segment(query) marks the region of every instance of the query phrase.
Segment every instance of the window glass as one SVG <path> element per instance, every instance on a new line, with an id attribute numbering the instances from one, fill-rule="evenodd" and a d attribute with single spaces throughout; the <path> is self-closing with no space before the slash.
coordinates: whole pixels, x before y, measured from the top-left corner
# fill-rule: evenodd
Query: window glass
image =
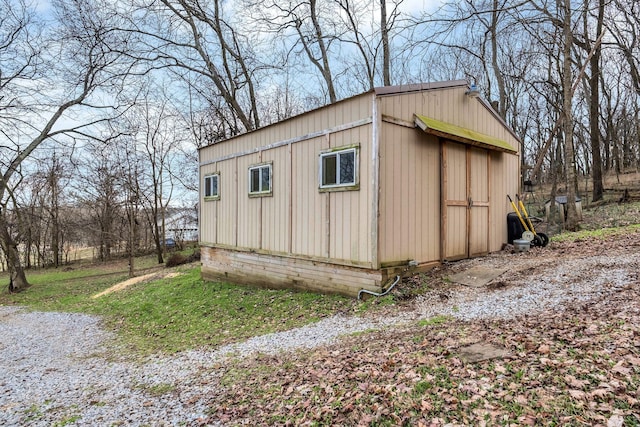
<path id="1" fill-rule="evenodd" d="M 264 164 L 266 165 L 255 166 L 249 168 L 249 193 L 251 194 L 264 195 L 269 195 L 272 191 L 272 185 L 271 178 L 272 164 Z"/>
<path id="2" fill-rule="evenodd" d="M 211 178 L 209 177 L 205 177 L 204 180 L 204 187 L 205 197 L 209 197 L 212 195 L 211 192 L 211 187 L 210 182 Z"/>
<path id="3" fill-rule="evenodd" d="M 251 170 L 251 192 L 259 192 L 260 190 L 260 172 L 259 168 L 257 168 Z"/>
<path id="4" fill-rule="evenodd" d="M 218 189 L 218 175 L 211 177 L 211 195 L 217 196 L 219 194 Z"/>
<path id="5" fill-rule="evenodd" d="M 211 175 L 204 178 L 204 197 L 219 197 L 218 186 L 219 175 L 215 175 Z"/>
<path id="6" fill-rule="evenodd" d="M 351 184 L 355 183 L 355 151 L 348 151 L 340 154 L 339 158 L 340 162 L 340 184 Z"/>
<path id="7" fill-rule="evenodd" d="M 337 183 L 336 178 L 336 171 L 337 155 L 328 155 L 323 158 L 323 164 L 322 185 L 334 185 Z"/>
<path id="8" fill-rule="evenodd" d="M 266 192 L 270 191 L 271 187 L 270 182 L 270 168 L 267 166 L 261 168 L 261 184 L 260 191 L 262 192 Z"/>
<path id="9" fill-rule="evenodd" d="M 321 153 L 320 170 L 320 188 L 345 187 L 357 186 L 357 148 L 346 148 L 348 149 L 339 150 L 326 153 Z M 358 188 L 349 188 L 353 190 Z"/>

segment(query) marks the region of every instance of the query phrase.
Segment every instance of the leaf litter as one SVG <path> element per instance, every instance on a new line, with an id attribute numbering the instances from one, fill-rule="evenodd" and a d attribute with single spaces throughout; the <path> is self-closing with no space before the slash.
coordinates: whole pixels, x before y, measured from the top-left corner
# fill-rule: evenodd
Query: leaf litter
<path id="1" fill-rule="evenodd" d="M 367 333 L 347 336 L 332 345 L 273 355 L 261 354 L 250 356 L 219 366 L 223 387 L 210 397 L 211 417 L 202 423 L 221 421 L 229 425 L 337 425 L 352 426 L 397 425 L 427 426 L 486 425 L 583 425 L 606 426 L 640 425 L 640 286 L 637 261 L 626 266 L 627 283 L 586 299 L 579 298 L 560 306 L 522 314 L 506 319 L 494 318 L 463 320 L 452 317 L 443 322 L 412 322 Z M 500 277 L 499 286 L 485 288 L 487 294 L 516 286 L 521 281 L 543 276 L 564 263 L 568 270 L 554 279 L 556 287 L 597 276 L 597 271 L 571 271 L 578 261 L 605 254 L 615 257 L 619 253 L 638 257 L 638 233 L 592 242 L 561 242 L 518 257 L 520 267 L 514 267 L 508 277 Z M 445 279 L 453 271 L 480 262 L 513 264 L 513 254 L 507 253 L 445 266 L 420 277 L 420 282 L 429 281 L 432 293 L 444 302 L 453 285 Z M 505 350 L 502 356 L 474 362 L 461 357 L 461 348 L 479 343 Z M 399 310 L 415 309 L 414 305 L 425 303 L 419 298 L 399 297 Z M 386 307 L 376 315 L 387 315 L 392 308 Z M 405 281 L 404 293 L 412 283 Z"/>

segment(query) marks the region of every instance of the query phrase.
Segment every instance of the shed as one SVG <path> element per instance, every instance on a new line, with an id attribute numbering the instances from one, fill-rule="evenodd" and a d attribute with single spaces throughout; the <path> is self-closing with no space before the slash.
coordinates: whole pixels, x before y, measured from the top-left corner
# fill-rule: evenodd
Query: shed
<path id="1" fill-rule="evenodd" d="M 471 91 L 467 80 L 379 88 L 200 149 L 200 240 L 203 278 L 279 288 L 285 287 L 354 295 L 363 289 L 379 293 L 389 280 L 409 269 L 427 269 L 444 261 L 478 256 L 499 250 L 508 239 L 505 218 L 510 208 L 505 195 L 518 192 L 520 140 L 489 104 Z"/>

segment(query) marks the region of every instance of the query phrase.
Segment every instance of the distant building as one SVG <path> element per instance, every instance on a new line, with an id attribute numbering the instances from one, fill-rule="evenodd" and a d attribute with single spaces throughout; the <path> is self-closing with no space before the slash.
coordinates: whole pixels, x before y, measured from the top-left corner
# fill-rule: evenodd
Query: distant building
<path id="1" fill-rule="evenodd" d="M 178 242 L 194 242 L 198 241 L 198 215 L 197 208 L 168 208 L 165 217 L 165 233 L 164 237 L 168 239 L 171 238 Z M 161 222 L 159 226 L 163 226 Z"/>

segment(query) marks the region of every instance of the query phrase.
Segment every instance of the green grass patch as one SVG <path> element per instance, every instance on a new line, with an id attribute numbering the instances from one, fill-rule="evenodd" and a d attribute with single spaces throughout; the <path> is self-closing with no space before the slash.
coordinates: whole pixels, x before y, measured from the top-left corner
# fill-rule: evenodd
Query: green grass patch
<path id="1" fill-rule="evenodd" d="M 442 315 L 438 315 L 427 319 L 423 319 L 417 322 L 419 327 L 423 327 L 442 324 L 443 324 L 453 319 L 449 316 Z"/>
<path id="2" fill-rule="evenodd" d="M 359 302 L 355 309 L 357 313 L 362 313 L 395 305 L 397 301 L 396 300 L 394 295 L 390 293 L 384 296 L 378 297 L 366 294 L 363 294 L 363 298 Z"/>
<path id="3" fill-rule="evenodd" d="M 80 419 L 81 419 L 81 416 L 77 415 L 73 415 L 68 417 L 67 417 L 60 421 L 53 424 L 53 427 L 63 427 L 74 423 Z"/>
<path id="4" fill-rule="evenodd" d="M 591 239 L 599 239 L 599 240 L 622 235 L 636 233 L 640 231 L 640 224 L 627 225 L 627 226 L 596 229 L 589 229 L 572 232 L 567 232 L 553 236 L 550 240 L 554 242 L 567 242 Z"/>
<path id="5" fill-rule="evenodd" d="M 200 268 L 183 269 L 183 275 L 172 279 L 136 285 L 122 291 L 100 297 L 101 302 L 95 306 L 93 312 L 105 316 L 108 326 L 124 331 L 127 336 L 127 343 L 137 351 L 147 352 L 160 351 L 169 353 L 204 346 L 216 346 L 241 340 L 257 335 L 286 330 L 316 321 L 350 303 L 346 298 L 301 292 L 244 287 L 225 283 L 204 282 L 200 277 Z"/>
<path id="6" fill-rule="evenodd" d="M 80 312 L 102 316 L 106 327 L 116 332 L 122 346 L 138 354 L 160 352 L 169 353 L 201 347 L 214 347 L 243 340 L 253 336 L 286 330 L 314 322 L 340 311 L 352 309 L 354 302 L 349 298 L 288 290 L 273 290 L 241 286 L 225 283 L 206 282 L 201 279 L 199 266 L 187 265 L 177 269 L 181 274 L 177 277 L 140 283 L 94 299 L 93 296 L 126 279 L 128 275 L 127 264 L 122 262 L 117 265 L 91 266 L 72 270 L 53 269 L 28 272 L 28 279 L 33 285 L 23 293 L 9 294 L 4 288 L 0 293 L 0 305 L 18 305 L 41 311 Z M 135 263 L 143 268 L 153 265 L 154 257 L 148 257 Z"/>
<path id="7" fill-rule="evenodd" d="M 164 383 L 160 383 L 158 384 L 151 384 L 153 385 L 145 384 L 138 384 L 133 388 L 140 390 L 148 395 L 155 397 L 159 397 L 171 393 L 176 390 L 176 386 L 172 384 Z"/>

